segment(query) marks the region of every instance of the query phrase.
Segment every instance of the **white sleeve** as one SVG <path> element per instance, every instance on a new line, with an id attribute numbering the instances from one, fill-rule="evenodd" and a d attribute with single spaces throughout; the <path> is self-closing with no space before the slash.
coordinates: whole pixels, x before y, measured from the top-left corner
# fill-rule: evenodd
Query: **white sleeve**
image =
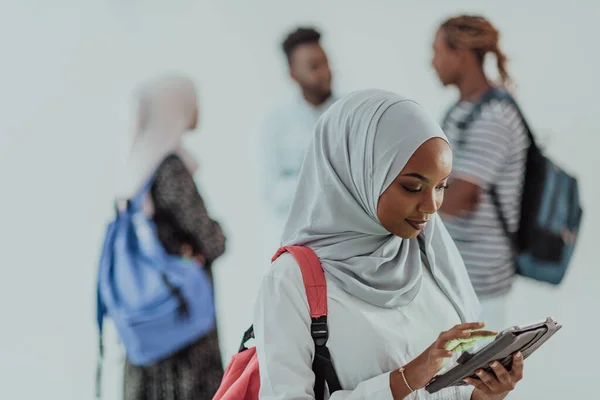
<path id="1" fill-rule="evenodd" d="M 393 400 L 390 384 L 390 373 L 385 373 L 364 381 L 359 384 L 354 390 L 344 390 L 336 391 L 330 398 L 330 400 L 360 400 L 364 399 L 387 400 Z"/>
<path id="2" fill-rule="evenodd" d="M 461 400 L 470 400 L 472 396 L 472 394 L 475 388 L 472 386 L 463 386 L 458 388 L 459 393 L 459 397 L 457 397 Z"/>
<path id="3" fill-rule="evenodd" d="M 315 399 L 313 387 L 315 378 L 312 369 L 312 362 L 315 352 L 313 339 L 310 334 L 310 312 L 299 267 L 290 255 L 286 254 L 273 264 L 269 273 L 262 282 L 255 308 L 254 326 L 261 384 L 259 399 L 266 400 Z M 392 400 L 389 378 L 389 372 L 361 382 L 354 390 L 345 390 L 336 392 L 331 396 L 331 400 L 356 400 L 361 399 Z"/>
<path id="4" fill-rule="evenodd" d="M 339 391 L 334 393 L 330 400 L 347 400 L 370 399 L 393 399 L 389 383 L 389 372 L 363 382 L 353 391 Z M 419 399 L 436 400 L 470 400 L 475 387 L 468 387 L 455 387 L 442 390 L 434 394 L 429 394 L 423 389 L 405 398 L 407 400 Z M 388 386 L 384 390 L 384 385 Z M 384 393 L 386 389 L 388 393 Z"/>
<path id="5" fill-rule="evenodd" d="M 284 168 L 280 161 L 282 156 L 279 143 L 282 139 L 281 125 L 276 115 L 272 115 L 267 119 L 263 125 L 263 131 L 261 137 L 261 168 L 262 194 L 269 207 L 274 209 L 278 214 L 287 213 L 291 205 L 296 187 L 297 177 L 286 175 Z"/>

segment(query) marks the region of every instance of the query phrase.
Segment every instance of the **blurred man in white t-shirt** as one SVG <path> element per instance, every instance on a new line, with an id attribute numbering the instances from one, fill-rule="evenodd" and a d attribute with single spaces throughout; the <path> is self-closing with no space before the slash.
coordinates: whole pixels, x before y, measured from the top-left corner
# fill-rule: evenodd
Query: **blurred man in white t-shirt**
<path id="1" fill-rule="evenodd" d="M 262 165 L 260 178 L 262 189 L 263 200 L 271 217 L 268 242 L 274 253 L 276 249 L 296 187 L 296 182 L 303 160 L 305 151 L 311 141 L 316 124 L 320 116 L 335 100 L 331 90 L 332 75 L 326 54 L 320 43 L 321 34 L 313 28 L 298 28 L 287 36 L 282 45 L 283 50 L 287 58 L 290 76 L 300 91 L 290 99 L 278 105 L 268 116 L 262 129 L 261 151 L 263 152 L 261 159 Z"/>

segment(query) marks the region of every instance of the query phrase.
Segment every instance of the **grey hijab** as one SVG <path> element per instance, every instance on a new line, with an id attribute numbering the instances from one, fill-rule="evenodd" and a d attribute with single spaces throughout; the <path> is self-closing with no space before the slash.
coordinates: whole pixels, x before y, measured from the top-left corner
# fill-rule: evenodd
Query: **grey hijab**
<path id="1" fill-rule="evenodd" d="M 364 90 L 349 94 L 331 106 L 318 122 L 313 140 L 308 149 L 299 178 L 295 196 L 282 237 L 282 245 L 306 245 L 313 249 L 321 259 L 326 275 L 350 294 L 376 306 L 394 308 L 409 304 L 415 297 L 420 287 L 423 269 L 418 240 L 405 240 L 390 234 L 379 222 L 376 211 L 379 197 L 396 178 L 416 150 L 429 139 L 437 137 L 446 139 L 438 124 L 415 102 L 395 94 L 379 90 Z M 473 321 L 479 316 L 479 304 L 470 282 L 462 259 L 439 217 L 435 215 L 424 231 L 424 240 L 433 275 L 464 321 Z"/>

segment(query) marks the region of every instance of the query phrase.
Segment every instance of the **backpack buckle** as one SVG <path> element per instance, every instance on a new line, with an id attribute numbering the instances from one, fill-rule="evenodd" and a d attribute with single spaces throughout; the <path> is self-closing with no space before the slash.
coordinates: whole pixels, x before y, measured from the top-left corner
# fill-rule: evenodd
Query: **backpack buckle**
<path id="1" fill-rule="evenodd" d="M 316 346 L 323 346 L 327 343 L 328 337 L 328 333 L 327 316 L 322 316 L 318 318 L 312 318 L 311 327 L 311 335 L 314 341 Z"/>

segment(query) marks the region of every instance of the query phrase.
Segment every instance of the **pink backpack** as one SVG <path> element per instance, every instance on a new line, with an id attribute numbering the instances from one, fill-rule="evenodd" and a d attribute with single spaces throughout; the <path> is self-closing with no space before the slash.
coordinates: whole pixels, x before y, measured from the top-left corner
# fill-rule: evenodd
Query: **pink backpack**
<path id="1" fill-rule="evenodd" d="M 273 262 L 283 253 L 288 252 L 293 255 L 300 267 L 309 305 L 312 320 L 311 327 L 311 335 L 315 343 L 315 356 L 312 367 L 315 374 L 315 399 L 320 400 L 324 399 L 325 387 L 326 382 L 330 394 L 341 389 L 340 383 L 332 363 L 330 354 L 326 344 L 328 337 L 327 314 L 327 287 L 320 261 L 314 251 L 307 247 L 301 246 L 289 246 L 280 248 L 272 259 Z M 226 370 L 219 389 L 212 400 L 258 400 L 260 382 L 258 361 L 255 347 L 247 348 L 245 343 L 255 335 L 251 326 L 245 333 L 238 353 L 234 355 Z"/>

